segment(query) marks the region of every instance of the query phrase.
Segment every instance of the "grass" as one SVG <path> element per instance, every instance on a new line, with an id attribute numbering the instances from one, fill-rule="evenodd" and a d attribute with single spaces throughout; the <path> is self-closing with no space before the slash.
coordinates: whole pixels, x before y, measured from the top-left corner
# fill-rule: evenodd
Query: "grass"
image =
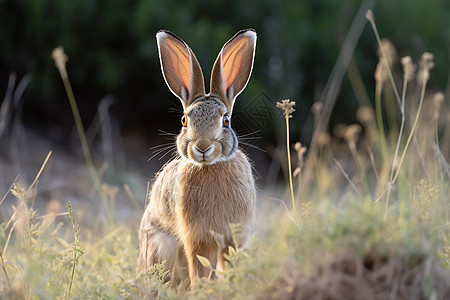
<path id="1" fill-rule="evenodd" d="M 356 299 L 442 299 L 450 297 L 450 217 L 449 209 L 450 167 L 446 159 L 450 154 L 450 124 L 448 108 L 442 106 L 441 95 L 426 92 L 422 70 L 408 81 L 410 88 L 403 87 L 398 109 L 402 118 L 400 130 L 378 120 L 387 111 L 366 109 L 365 121 L 361 121 L 365 134 L 361 136 L 361 129 L 353 125 L 336 128 L 336 136 L 318 145 L 314 160 L 304 162 L 315 167 L 310 179 L 302 172 L 304 165 L 299 166 L 295 181 L 287 186 L 291 196 L 294 183 L 297 191 L 292 201 L 295 223 L 291 217 L 291 212 L 269 199 L 260 199 L 256 232 L 249 248 L 230 252 L 231 266 L 215 280 L 202 279 L 191 289 L 187 289 L 185 282 L 173 287 L 164 281 L 167 271 L 163 264 L 154 266 L 143 275 L 135 272 L 138 245 L 137 228 L 142 211 L 136 203 L 136 220 L 129 222 L 120 221 L 114 210 L 118 188 L 102 183 L 96 193 L 85 192 L 82 197 L 102 204 L 98 209 L 68 203 L 67 212 L 53 209 L 49 204 L 45 212 L 34 209 L 39 179 L 51 156 L 46 157 L 32 184 L 28 187 L 14 179 L 10 190 L 0 202 L 0 298 L 53 299 L 145 299 L 149 298 L 170 299 Z M 388 101 L 387 93 L 377 93 L 378 101 Z M 5 207 L 5 199 L 15 198 L 15 205 Z M 385 81 L 383 89 L 393 88 L 391 81 Z M 130 188 L 126 184 L 124 190 L 134 199 Z M 386 75 L 390 78 L 399 74 Z"/>

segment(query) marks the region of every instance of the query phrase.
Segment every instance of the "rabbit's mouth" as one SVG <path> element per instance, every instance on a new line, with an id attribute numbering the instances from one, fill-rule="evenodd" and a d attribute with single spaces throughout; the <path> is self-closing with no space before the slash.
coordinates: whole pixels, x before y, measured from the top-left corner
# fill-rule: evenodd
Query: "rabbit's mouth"
<path id="1" fill-rule="evenodd" d="M 199 141 L 189 143 L 187 152 L 188 156 L 194 163 L 204 165 L 208 165 L 213 164 L 220 161 L 222 150 L 221 144 L 216 141 L 211 142 L 207 142 L 202 140 L 197 140 Z"/>

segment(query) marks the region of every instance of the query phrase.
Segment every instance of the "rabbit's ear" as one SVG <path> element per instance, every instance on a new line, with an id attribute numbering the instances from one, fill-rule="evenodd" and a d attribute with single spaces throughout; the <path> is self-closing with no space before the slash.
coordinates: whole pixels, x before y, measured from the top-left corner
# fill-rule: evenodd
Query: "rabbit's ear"
<path id="1" fill-rule="evenodd" d="M 211 81 L 211 93 L 226 101 L 225 105 L 231 113 L 235 98 L 243 91 L 249 80 L 253 66 L 254 56 L 257 36 L 255 31 L 250 29 L 239 32 L 224 45 L 216 60 L 212 70 Z"/>
<path id="2" fill-rule="evenodd" d="M 156 35 L 162 72 L 165 80 L 169 88 L 182 102 L 185 109 L 197 98 L 205 95 L 204 77 L 200 66 L 194 54 L 187 44 L 170 32 L 166 31 L 159 31 Z"/>

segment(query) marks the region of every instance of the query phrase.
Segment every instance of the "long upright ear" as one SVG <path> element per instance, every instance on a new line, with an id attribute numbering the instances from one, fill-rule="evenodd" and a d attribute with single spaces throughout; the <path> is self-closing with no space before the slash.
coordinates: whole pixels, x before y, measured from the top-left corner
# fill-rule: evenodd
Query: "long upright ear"
<path id="1" fill-rule="evenodd" d="M 199 63 L 194 54 L 187 44 L 170 32 L 166 31 L 159 31 L 156 35 L 162 72 L 165 80 L 169 88 L 181 101 L 185 110 L 196 98 L 205 95 L 204 77 Z"/>
<path id="2" fill-rule="evenodd" d="M 254 56 L 257 36 L 255 31 L 250 29 L 240 31 L 224 45 L 216 60 L 212 70 L 211 81 L 211 93 L 217 96 L 225 102 L 227 108 L 231 113 L 235 98 L 241 93 L 246 86 L 249 80 L 253 66 Z"/>

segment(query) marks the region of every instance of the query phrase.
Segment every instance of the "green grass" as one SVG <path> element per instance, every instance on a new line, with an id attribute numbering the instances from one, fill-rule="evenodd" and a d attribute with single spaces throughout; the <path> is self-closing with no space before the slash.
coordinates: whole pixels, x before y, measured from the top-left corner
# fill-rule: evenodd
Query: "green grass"
<path id="1" fill-rule="evenodd" d="M 73 297 L 78 299 L 95 298 L 112 298 L 141 299 L 158 295 L 162 299 L 193 298 L 197 299 L 267 297 L 272 294 L 277 298 L 285 298 L 290 295 L 307 295 L 311 293 L 327 292 L 333 295 L 344 293 L 342 287 L 355 286 L 360 287 L 362 281 L 366 280 L 367 288 L 374 282 L 384 289 L 392 291 L 397 283 L 400 287 L 408 280 L 401 276 L 409 276 L 418 282 L 421 295 L 430 299 L 433 294 L 441 297 L 450 290 L 448 285 L 450 261 L 450 237 L 445 200 L 439 187 L 423 180 L 416 184 L 409 198 L 389 204 L 389 210 L 385 219 L 384 205 L 375 205 L 370 197 L 360 198 L 353 195 L 345 196 L 345 205 L 339 205 L 327 199 L 313 199 L 302 202 L 297 224 L 292 222 L 285 211 L 261 206 L 259 221 L 268 225 L 261 225 L 250 247 L 234 254 L 234 261 L 239 260 L 235 267 L 228 269 L 215 281 L 203 280 L 190 291 L 182 287 L 172 287 L 163 281 L 166 272 L 163 266 L 156 266 L 146 274 L 136 274 L 134 270 L 137 253 L 136 227 L 121 225 L 81 226 L 77 245 L 69 216 L 41 216 L 26 205 L 24 189 L 14 186 L 14 194 L 18 196 L 17 220 L 23 222 L 16 225 L 6 250 L 2 252 L 5 261 L 3 265 L 8 275 L 9 283 L 2 277 L 0 288 L 5 299 L 16 297 L 52 299 Z M 12 225 L 8 227 L 3 222 L 0 233 L 1 246 L 5 245 Z M 369 276 L 377 271 L 381 273 L 379 281 Z M 339 285 L 331 290 L 327 287 L 330 281 Z"/>
<path id="2" fill-rule="evenodd" d="M 344 299 L 366 299 L 372 296 L 377 299 L 442 299 L 450 297 L 450 221 L 449 215 L 450 167 L 445 158 L 450 148 L 450 122 L 448 108 L 437 107 L 431 92 L 426 93 L 423 80 L 409 82 L 413 87 L 404 93 L 404 130 L 399 130 L 377 122 L 384 112 L 377 108 L 377 116 L 369 114 L 367 122 L 362 122 L 366 134 L 358 138 L 357 126 L 343 128 L 342 139 L 334 138 L 318 147 L 314 160 L 306 161 L 314 171 L 309 179 L 300 170 L 294 187 L 297 192 L 293 201 L 294 223 L 291 209 L 285 209 L 278 202 L 263 198 L 259 202 L 256 232 L 249 248 L 229 253 L 233 267 L 220 272 L 217 280 L 202 279 L 189 290 L 185 281 L 178 286 L 172 286 L 164 281 L 167 271 L 163 265 L 156 265 L 143 275 L 135 272 L 138 245 L 137 228 L 142 211 L 136 207 L 135 221 L 122 223 L 113 211 L 118 187 L 102 184 L 96 193 L 85 192 L 82 197 L 102 204 L 103 209 L 92 211 L 79 204 L 75 210 L 69 203 L 68 212 L 52 211 L 43 212 L 33 209 L 40 170 L 32 186 L 26 187 L 16 182 L 0 202 L 1 216 L 7 215 L 0 224 L 0 299 L 24 298 L 31 299 L 146 299 L 150 298 L 169 299 L 189 298 L 198 299 L 309 299 L 313 298 Z M 16 202 L 13 207 L 4 207 L 5 197 L 14 197 Z M 377 93 L 380 102 L 389 98 Z M 288 196 L 292 186 L 287 185 Z M 393 88 L 386 83 L 384 89 Z"/>

